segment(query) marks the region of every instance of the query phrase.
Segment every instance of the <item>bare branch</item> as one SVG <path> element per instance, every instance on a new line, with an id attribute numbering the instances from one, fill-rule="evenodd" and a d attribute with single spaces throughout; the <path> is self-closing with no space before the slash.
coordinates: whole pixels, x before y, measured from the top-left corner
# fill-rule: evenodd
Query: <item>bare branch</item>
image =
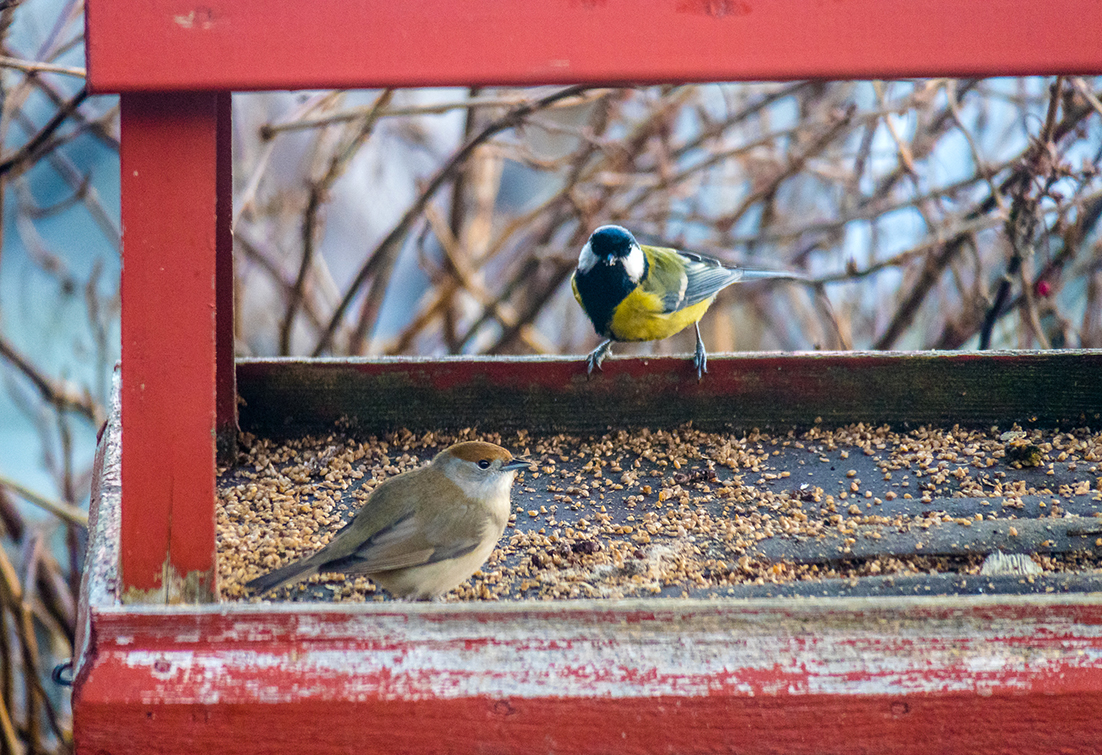
<path id="1" fill-rule="evenodd" d="M 535 102 L 518 106 L 505 115 L 489 124 L 479 133 L 466 142 L 445 165 L 440 168 L 397 224 L 369 256 L 352 282 L 313 351 L 315 357 L 329 348 L 330 342 L 348 307 L 368 278 L 376 274 L 383 280 L 387 279 L 397 251 L 398 242 L 403 239 L 414 221 L 422 212 L 424 207 L 441 187 L 450 179 L 456 169 L 464 163 L 477 147 L 499 132 L 519 125 L 530 113 L 543 109 L 556 102 L 576 95 L 585 90 L 585 86 L 573 86 L 553 93 Z M 357 344 L 362 341 L 373 318 L 373 309 L 366 307 L 353 334 L 351 351 L 355 353 Z"/>
<path id="2" fill-rule="evenodd" d="M 31 73 L 52 73 L 82 78 L 86 78 L 86 72 L 84 68 L 65 66 L 48 63 L 22 60 L 6 56 L 0 56 L 0 68 L 9 68 Z"/>
<path id="3" fill-rule="evenodd" d="M 0 335 L 0 356 L 12 365 L 29 380 L 42 398 L 60 411 L 73 411 L 83 416 L 98 427 L 105 419 L 104 410 L 89 395 L 77 393 L 68 386 L 57 384 L 44 375 L 5 338 Z"/>
<path id="4" fill-rule="evenodd" d="M 88 96 L 87 87 L 82 87 L 80 91 L 55 113 L 39 131 L 13 154 L 0 159 L 0 177 L 11 171 L 22 167 L 41 158 L 49 151 L 56 148 L 61 142 L 51 139 L 58 128 L 63 124 Z"/>

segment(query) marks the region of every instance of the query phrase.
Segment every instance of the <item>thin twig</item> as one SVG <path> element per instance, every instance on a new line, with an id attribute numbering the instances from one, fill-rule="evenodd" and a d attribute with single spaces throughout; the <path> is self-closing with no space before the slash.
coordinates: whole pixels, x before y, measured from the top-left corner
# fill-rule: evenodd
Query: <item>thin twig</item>
<path id="1" fill-rule="evenodd" d="M 940 277 L 942 271 L 963 247 L 969 236 L 958 236 L 944 248 L 943 253 L 930 260 L 917 282 L 912 284 L 896 311 L 883 335 L 875 340 L 874 349 L 890 349 L 913 319 L 925 297 Z M 1054 115 L 1050 125 L 1046 125 L 1044 132 L 1050 134 L 1049 142 L 1055 144 L 1074 129 L 1091 110 L 1088 105 L 1081 108 L 1069 110 L 1058 123 Z M 1027 185 L 1032 173 L 1029 160 L 1037 148 L 1031 144 L 1025 151 L 1013 172 L 998 185 L 999 194 L 1012 194 L 1024 181 Z M 989 213 L 998 206 L 998 198 L 989 195 L 967 215 L 966 219 L 974 219 Z M 997 307 L 992 305 L 991 323 L 998 317 Z"/>
<path id="2" fill-rule="evenodd" d="M 57 384 L 43 374 L 5 338 L 0 337 L 0 356 L 11 364 L 30 381 L 42 398 L 59 410 L 77 412 L 98 427 L 105 419 L 104 409 L 86 393 L 78 394 L 66 386 Z"/>
<path id="3" fill-rule="evenodd" d="M 755 190 L 733 211 L 717 219 L 717 228 L 728 229 L 732 227 L 757 203 L 776 191 L 781 182 L 800 171 L 810 159 L 828 147 L 838 135 L 850 127 L 854 110 L 850 110 L 840 115 L 835 123 L 831 124 L 805 149 L 790 157 L 786 166 Z"/>
<path id="4" fill-rule="evenodd" d="M 22 60 L 6 56 L 0 56 L 0 68 L 9 68 L 31 73 L 53 73 L 86 79 L 86 72 L 85 68 L 65 66 L 48 63 Z"/>
<path id="5" fill-rule="evenodd" d="M 472 110 L 491 107 L 504 107 L 515 108 L 532 104 L 537 98 L 518 96 L 489 96 L 485 97 L 469 97 L 462 100 L 427 105 L 395 106 L 383 108 L 376 116 L 380 118 L 440 115 L 459 109 Z M 314 129 L 337 124 L 355 121 L 365 117 L 370 113 L 372 106 L 362 106 L 311 118 L 301 117 L 278 124 L 267 124 L 261 127 L 261 135 L 263 139 L 270 139 L 280 133 Z M 573 107 L 603 95 L 605 90 L 596 89 L 579 94 L 577 101 L 571 100 L 555 103 L 549 107 Z"/>
<path id="6" fill-rule="evenodd" d="M 887 129 L 896 147 L 900 165 L 905 172 L 913 176 L 917 173 L 915 166 L 914 157 L 910 147 L 905 143 L 890 115 L 886 114 L 883 118 L 883 122 Z M 887 97 L 886 88 L 883 81 L 876 80 L 872 82 L 881 110 L 884 110 Z"/>
<path id="7" fill-rule="evenodd" d="M 1090 89 L 1081 77 L 1072 77 L 1070 80 L 1073 86 L 1095 111 L 1102 117 L 1102 102 Z"/>
<path id="8" fill-rule="evenodd" d="M 86 512 L 69 504 L 54 500 L 39 494 L 4 475 L 0 475 L 0 486 L 9 490 L 30 503 L 56 516 L 64 521 L 87 528 L 88 517 Z"/>
<path id="9" fill-rule="evenodd" d="M 1023 283 L 1024 319 L 1043 348 L 1048 348 L 1047 341 L 1040 326 L 1034 302 L 1023 269 L 1023 261 L 1032 254 L 1032 242 L 1038 219 L 1038 200 L 1030 193 L 1033 176 L 1040 171 L 1049 174 L 1051 183 L 1053 153 L 1057 149 L 1053 139 L 1056 128 L 1060 94 L 1063 78 L 1058 76 L 1052 88 L 1045 120 L 1040 136 L 1023 160 L 1016 182 L 1010 185 L 1009 190 L 1013 197 L 1006 227 L 1011 253 L 994 300 L 985 317 L 981 328 L 979 348 L 983 350 L 990 348 L 994 325 L 1000 315 L 1016 278 Z"/>
<path id="10" fill-rule="evenodd" d="M 280 353 L 286 355 L 290 353 L 291 330 L 302 299 L 307 274 L 313 261 L 315 247 L 318 240 L 318 213 L 333 184 L 346 170 L 360 145 L 369 137 L 378 121 L 378 114 L 393 97 L 393 90 L 383 90 L 372 105 L 374 115 L 369 114 L 356 131 L 330 158 L 325 173 L 310 185 L 308 201 L 303 214 L 302 233 L 303 254 L 297 275 L 292 288 L 280 330 Z"/>
<path id="11" fill-rule="evenodd" d="M 978 233 L 995 227 L 1005 222 L 1002 218 L 985 216 L 961 222 L 959 224 L 939 227 L 937 235 L 892 256 L 860 268 L 853 266 L 843 271 L 821 275 L 810 279 L 811 283 L 820 284 L 846 282 L 870 276 L 888 269 L 900 267 L 943 247 L 947 242 L 954 238 Z"/>
<path id="12" fill-rule="evenodd" d="M 261 242 L 252 238 L 249 229 L 237 228 L 234 234 L 235 241 L 245 258 L 254 263 L 264 271 L 280 290 L 285 299 L 289 299 L 293 290 L 293 282 L 289 280 L 277 263 L 272 260 L 267 252 L 261 248 Z M 303 312 L 313 327 L 320 329 L 323 323 L 318 313 L 318 305 L 310 294 L 311 292 L 304 291 L 301 306 Z"/>
<path id="13" fill-rule="evenodd" d="M 391 231 L 370 254 L 350 285 L 313 351 L 313 356 L 318 356 L 329 348 L 331 340 L 347 309 L 368 278 L 376 274 L 385 276 L 396 254 L 398 242 L 403 239 L 414 221 L 421 213 L 424 207 L 459 166 L 463 164 L 475 149 L 495 134 L 519 124 L 530 113 L 585 91 L 585 86 L 573 86 L 553 93 L 537 101 L 518 106 L 505 115 L 489 124 L 478 134 L 468 141 L 437 172 Z M 358 344 L 363 338 L 371 318 L 369 312 L 365 312 L 353 334 L 353 345 Z"/>
<path id="14" fill-rule="evenodd" d="M 4 747 L 4 752 L 15 754 L 24 752 L 24 749 L 16 734 L 12 719 L 10 713 L 11 707 L 10 696 L 0 697 L 0 733 L 3 737 Z"/>
<path id="15" fill-rule="evenodd" d="M 11 155 L 0 159 L 0 177 L 13 170 L 38 160 L 49 150 L 59 146 L 58 142 L 50 143 L 50 139 L 56 131 L 84 101 L 88 95 L 87 87 L 82 87 L 80 91 L 69 100 L 65 105 L 58 109 L 45 125 L 29 140 Z"/>

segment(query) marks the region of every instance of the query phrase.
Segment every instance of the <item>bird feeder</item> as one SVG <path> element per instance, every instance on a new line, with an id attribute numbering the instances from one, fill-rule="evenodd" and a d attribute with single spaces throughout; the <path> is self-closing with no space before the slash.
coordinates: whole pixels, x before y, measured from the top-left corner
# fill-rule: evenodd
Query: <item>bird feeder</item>
<path id="1" fill-rule="evenodd" d="M 88 84 L 92 92 L 121 94 L 122 346 L 118 399 L 97 456 L 89 563 L 82 589 L 73 703 L 78 753 L 396 751 L 400 752 L 1095 753 L 1102 738 L 1102 601 L 1092 580 L 1050 594 L 995 594 L 689 598 L 352 605 L 218 602 L 214 514 L 216 454 L 232 450 L 238 428 L 255 432 L 323 427 L 351 411 L 370 427 L 432 430 L 442 417 L 456 426 L 593 430 L 627 421 L 649 426 L 885 422 L 1099 426 L 1102 413 L 1101 353 L 713 355 L 707 380 L 697 383 L 687 359 L 617 360 L 599 380 L 585 380 L 581 359 L 234 361 L 231 232 L 230 92 L 293 89 L 1102 73 L 1102 6 L 1092 0 L 927 0 L 920 2 L 774 0 L 587 0 L 516 4 L 496 0 L 354 1 L 212 0 L 200 5 L 160 0 L 86 0 Z M 1094 536 L 1062 531 L 1091 545 Z"/>

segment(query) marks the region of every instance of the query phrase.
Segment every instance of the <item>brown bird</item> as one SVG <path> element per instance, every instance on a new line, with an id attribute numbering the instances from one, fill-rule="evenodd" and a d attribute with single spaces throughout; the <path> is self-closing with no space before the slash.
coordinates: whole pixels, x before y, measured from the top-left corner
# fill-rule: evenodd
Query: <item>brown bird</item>
<path id="1" fill-rule="evenodd" d="M 472 441 L 455 444 L 437 454 L 429 464 L 385 480 L 374 490 L 350 522 L 333 536 L 326 546 L 314 554 L 248 582 L 246 588 L 258 594 L 325 572 L 366 575 L 395 596 L 422 599 L 438 597 L 468 579 L 488 558 L 504 530 L 510 514 L 510 491 L 517 470 L 529 466 L 530 461 L 514 459 L 508 450 L 488 442 Z"/>

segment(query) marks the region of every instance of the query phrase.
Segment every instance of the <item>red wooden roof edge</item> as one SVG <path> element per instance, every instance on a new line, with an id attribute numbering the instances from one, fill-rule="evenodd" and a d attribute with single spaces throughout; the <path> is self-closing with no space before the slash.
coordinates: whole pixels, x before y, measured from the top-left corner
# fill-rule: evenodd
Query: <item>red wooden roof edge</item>
<path id="1" fill-rule="evenodd" d="M 307 4 L 285 0 L 210 0 L 200 5 L 171 0 L 89 0 L 87 4 L 87 52 L 90 88 L 97 93 L 145 91 L 295 89 L 349 87 L 636 82 L 683 82 L 809 78 L 878 78 L 1102 73 L 1101 4 L 1094 0 L 908 0 L 567 0 L 523 2 L 496 0 L 315 0 Z"/>

